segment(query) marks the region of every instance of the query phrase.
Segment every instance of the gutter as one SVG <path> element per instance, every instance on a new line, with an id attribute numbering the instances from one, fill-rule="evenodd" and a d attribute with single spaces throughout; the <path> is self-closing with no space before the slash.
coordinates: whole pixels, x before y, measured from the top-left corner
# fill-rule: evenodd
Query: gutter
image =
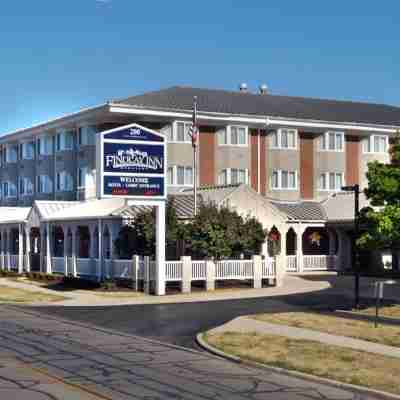
<path id="1" fill-rule="evenodd" d="M 201 120 L 210 121 L 232 122 L 243 123 L 248 123 L 258 125 L 264 128 L 270 126 L 299 126 L 307 128 L 347 129 L 353 130 L 392 133 L 396 133 L 400 126 L 349 122 L 345 122 L 301 119 L 266 116 L 262 116 L 256 117 L 253 115 L 242 114 L 234 115 L 222 113 L 210 112 L 198 112 L 197 118 Z M 171 111 L 170 109 L 144 108 L 132 106 L 124 104 L 110 103 L 110 112 L 126 114 L 154 116 L 176 118 L 192 118 L 192 110 L 177 110 Z"/>

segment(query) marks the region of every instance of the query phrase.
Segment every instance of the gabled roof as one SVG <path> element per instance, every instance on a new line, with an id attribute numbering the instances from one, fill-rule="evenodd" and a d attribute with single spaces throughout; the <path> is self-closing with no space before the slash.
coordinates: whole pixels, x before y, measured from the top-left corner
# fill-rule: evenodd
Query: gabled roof
<path id="1" fill-rule="evenodd" d="M 76 205 L 80 203 L 81 202 L 75 201 L 45 201 L 47 200 L 40 201 L 36 200 L 33 205 L 32 211 L 34 208 L 38 212 L 40 219 L 46 219 L 49 217 L 53 214 L 59 211 Z"/>
<path id="2" fill-rule="evenodd" d="M 30 207 L 0 207 L 0 224 L 23 223 L 21 222 L 27 221 L 26 220 L 31 209 Z"/>
<path id="3" fill-rule="evenodd" d="M 327 218 L 328 222 L 340 222 L 353 221 L 355 213 L 354 193 L 350 192 L 338 192 L 324 200 L 321 204 L 325 211 Z M 362 191 L 359 196 L 359 206 L 360 210 L 365 207 L 369 206 L 369 202 Z"/>
<path id="4" fill-rule="evenodd" d="M 123 99 L 113 102 L 143 108 L 152 108 L 168 110 L 191 111 L 193 102 L 193 96 L 197 96 L 198 110 L 202 112 L 206 112 L 241 115 L 248 115 L 277 117 L 337 122 L 377 124 L 396 126 L 400 126 L 400 107 L 388 105 L 349 101 L 343 101 L 313 98 L 286 96 L 267 94 L 259 94 L 200 88 L 176 86 Z"/>
<path id="5" fill-rule="evenodd" d="M 312 201 L 287 202 L 279 201 L 275 201 L 270 199 L 271 204 L 277 208 L 283 213 L 286 214 L 289 220 L 316 221 L 322 221 L 326 220 L 326 214 L 324 209 L 321 203 Z"/>

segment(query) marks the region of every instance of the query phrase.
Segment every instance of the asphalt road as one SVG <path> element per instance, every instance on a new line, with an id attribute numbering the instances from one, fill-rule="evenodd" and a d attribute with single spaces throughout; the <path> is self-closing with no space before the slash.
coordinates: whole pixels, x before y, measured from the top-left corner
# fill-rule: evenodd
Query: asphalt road
<path id="1" fill-rule="evenodd" d="M 360 395 L 351 391 L 292 377 L 267 370 L 261 370 L 230 362 L 211 355 L 206 352 L 199 352 L 99 327 L 63 319 L 58 316 L 51 316 L 38 309 L 33 311 L 22 308 L 2 305 L 0 309 L 0 399 L 39 400 L 94 400 L 98 399 L 127 400 L 188 400 L 192 399 L 205 400 L 270 400 L 373 400 L 374 396 Z M 143 308 L 138 316 L 135 312 L 136 308 L 128 307 L 121 310 L 113 309 L 114 315 L 101 316 L 106 310 L 85 311 L 76 309 L 70 316 L 77 316 L 80 310 L 82 319 L 90 316 L 102 323 L 115 323 L 122 317 L 129 321 L 125 327 L 131 329 L 135 324 L 133 320 L 145 315 L 156 308 Z M 194 313 L 190 319 L 195 320 L 199 315 L 201 320 L 218 306 L 207 304 L 197 304 L 199 313 L 195 314 L 196 304 L 191 304 L 181 316 Z M 161 323 L 155 323 L 153 317 L 147 321 L 146 331 L 150 334 L 150 329 L 160 329 L 166 336 L 180 330 L 170 330 L 164 325 L 178 318 L 163 318 Z M 173 312 L 178 306 L 162 306 L 155 312 L 160 316 Z M 225 310 L 234 313 L 227 303 Z M 197 325 L 192 323 L 190 332 Z M 246 302 L 247 307 L 255 305 Z M 241 307 L 235 304 L 236 311 Z"/>
<path id="2" fill-rule="evenodd" d="M 69 319 L 75 321 L 87 322 L 95 325 L 158 340 L 191 348 L 198 348 L 195 342 L 195 335 L 229 321 L 238 316 L 266 312 L 280 312 L 290 310 L 298 306 L 333 306 L 353 303 L 351 297 L 346 298 L 341 294 L 331 290 L 326 290 L 315 293 L 300 294 L 270 298 L 260 298 L 175 304 L 110 306 L 106 307 L 61 307 L 53 306 L 40 308 L 41 312 Z"/>

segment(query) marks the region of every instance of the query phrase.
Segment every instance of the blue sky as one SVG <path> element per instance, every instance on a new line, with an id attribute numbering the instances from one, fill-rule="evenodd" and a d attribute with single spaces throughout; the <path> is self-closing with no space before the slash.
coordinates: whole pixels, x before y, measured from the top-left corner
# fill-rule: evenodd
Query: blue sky
<path id="1" fill-rule="evenodd" d="M 271 92 L 277 94 L 356 100 L 393 104 L 400 106 L 400 32 L 397 16 L 400 12 L 400 2 L 389 0 L 383 2 L 338 0 L 332 2 L 318 1 L 268 0 L 252 1 L 204 0 L 196 2 L 177 1 L 93 0 L 15 0 L 2 2 L 0 21 L 0 134 L 105 101 L 177 84 L 237 90 L 238 82 L 246 81 L 252 91 L 261 83 L 266 82 Z"/>

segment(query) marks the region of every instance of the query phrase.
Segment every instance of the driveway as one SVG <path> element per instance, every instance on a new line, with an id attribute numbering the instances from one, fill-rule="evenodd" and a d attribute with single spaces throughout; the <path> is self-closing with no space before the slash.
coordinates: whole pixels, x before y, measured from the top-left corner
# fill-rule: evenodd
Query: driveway
<path id="1" fill-rule="evenodd" d="M 270 371 L 255 369 L 221 359 L 206 353 L 187 349 L 112 330 L 62 319 L 58 317 L 46 315 L 38 309 L 32 311 L 20 307 L 0 306 L 0 398 L 26 400 L 42 399 L 61 400 L 74 400 L 105 399 L 120 400 L 139 399 L 143 400 L 238 399 L 308 400 L 371 399 L 375 397 L 361 396 L 349 391 L 290 377 Z M 123 314 L 117 314 L 115 318 L 107 317 L 115 322 L 120 316 L 135 321 L 151 309 L 142 310 L 137 316 L 134 308 L 124 308 Z M 154 329 L 166 330 L 164 325 L 172 319 L 163 319 L 162 323 L 153 325 Z M 101 318 L 101 310 L 98 310 L 93 318 L 104 324 L 108 318 Z M 48 382 L 38 379 L 37 374 L 46 375 Z M 170 312 L 162 308 L 157 311 L 158 315 Z M 200 316 L 207 311 L 202 308 Z M 88 316 L 82 309 L 84 318 Z"/>

